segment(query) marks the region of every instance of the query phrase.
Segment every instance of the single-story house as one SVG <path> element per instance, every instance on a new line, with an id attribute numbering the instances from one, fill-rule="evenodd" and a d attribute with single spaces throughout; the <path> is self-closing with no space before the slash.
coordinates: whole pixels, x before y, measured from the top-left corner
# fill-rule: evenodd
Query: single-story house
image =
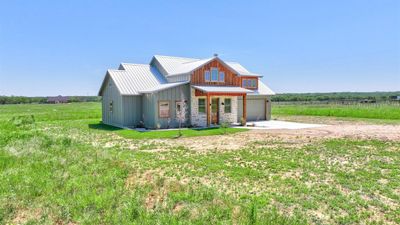
<path id="1" fill-rule="evenodd" d="M 106 124 L 119 127 L 143 127 L 151 129 L 177 127 L 184 116 L 184 126 L 206 127 L 214 124 L 229 123 L 239 123 L 245 121 L 267 120 L 271 119 L 271 103 L 270 96 L 276 94 L 261 80 L 262 76 L 249 71 L 237 62 L 225 62 L 216 55 L 205 59 L 188 58 L 154 55 L 149 64 L 141 64 L 121 63 L 118 69 L 108 70 L 101 85 L 98 95 L 102 97 L 102 121 Z"/>

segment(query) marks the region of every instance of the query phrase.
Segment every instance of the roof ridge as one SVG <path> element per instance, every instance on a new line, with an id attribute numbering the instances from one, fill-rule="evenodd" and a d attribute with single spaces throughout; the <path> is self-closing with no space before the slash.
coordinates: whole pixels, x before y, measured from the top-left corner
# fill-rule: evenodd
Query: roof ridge
<path id="1" fill-rule="evenodd" d="M 175 56 L 161 55 L 154 55 L 154 57 L 167 57 L 172 58 L 185 59 L 198 60 L 202 60 L 198 58 L 193 58 L 185 57 Z"/>
<path id="2" fill-rule="evenodd" d="M 184 62 L 181 64 L 186 64 L 193 63 L 204 60 L 207 61 L 218 57 L 211 57 L 209 58 L 199 59 L 192 61 L 188 62 Z"/>
<path id="3" fill-rule="evenodd" d="M 149 64 L 145 64 L 133 63 L 126 63 L 122 62 L 121 65 L 125 65 L 138 66 L 151 66 Z"/>

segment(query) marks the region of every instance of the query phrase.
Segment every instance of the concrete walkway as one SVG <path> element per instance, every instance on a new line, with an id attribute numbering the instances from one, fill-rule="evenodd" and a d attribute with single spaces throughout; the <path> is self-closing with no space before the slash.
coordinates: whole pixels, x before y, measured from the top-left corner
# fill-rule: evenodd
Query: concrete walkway
<path id="1" fill-rule="evenodd" d="M 294 122 L 281 121 L 271 120 L 269 121 L 251 121 L 247 122 L 247 127 L 245 128 L 252 129 L 298 129 L 313 128 L 326 126 L 328 125 L 316 124 L 310 124 Z"/>

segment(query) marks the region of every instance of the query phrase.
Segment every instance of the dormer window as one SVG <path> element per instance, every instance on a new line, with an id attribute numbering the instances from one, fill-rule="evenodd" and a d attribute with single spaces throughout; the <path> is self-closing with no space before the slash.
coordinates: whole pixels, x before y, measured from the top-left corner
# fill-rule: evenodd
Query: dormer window
<path id="1" fill-rule="evenodd" d="M 257 88 L 257 80 L 255 79 L 243 79 L 242 82 L 242 87 L 247 88 L 253 89 Z"/>
<path id="2" fill-rule="evenodd" d="M 211 68 L 211 81 L 214 82 L 218 82 L 219 78 L 218 80 L 218 68 Z"/>

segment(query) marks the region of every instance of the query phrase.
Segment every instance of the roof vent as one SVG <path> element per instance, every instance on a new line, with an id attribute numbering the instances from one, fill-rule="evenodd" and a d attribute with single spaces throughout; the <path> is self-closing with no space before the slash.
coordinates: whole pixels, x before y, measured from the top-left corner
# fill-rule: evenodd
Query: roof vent
<path id="1" fill-rule="evenodd" d="M 214 57 L 218 57 L 218 54 L 216 53 L 213 54 Z"/>

